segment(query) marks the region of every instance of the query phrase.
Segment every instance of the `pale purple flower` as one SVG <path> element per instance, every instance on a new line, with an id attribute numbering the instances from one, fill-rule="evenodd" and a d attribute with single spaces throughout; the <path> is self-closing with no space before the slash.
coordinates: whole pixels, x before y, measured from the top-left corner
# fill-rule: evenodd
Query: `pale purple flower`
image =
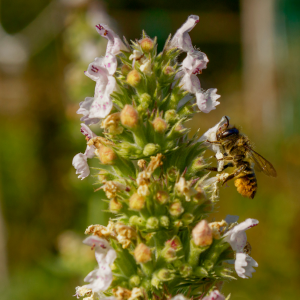
<path id="1" fill-rule="evenodd" d="M 101 292 L 107 290 L 111 284 L 113 277 L 112 271 L 110 265 L 113 263 L 117 256 L 116 252 L 110 245 L 107 240 L 101 238 L 97 236 L 90 236 L 82 242 L 88 245 L 95 249 L 95 256 L 98 263 L 98 268 L 89 273 L 83 281 L 88 282 L 90 283 L 84 287 L 89 288 L 95 293 Z"/>
<path id="2" fill-rule="evenodd" d="M 252 272 L 253 274 L 256 270 L 252 267 L 258 267 L 258 263 L 251 257 L 247 254 L 243 253 L 236 253 L 235 265 L 235 269 L 239 277 L 244 278 L 248 278 L 248 277 L 252 278 Z"/>
<path id="3" fill-rule="evenodd" d="M 110 29 L 108 25 L 101 24 L 97 24 L 96 27 L 97 32 L 103 37 L 107 39 L 108 41 L 106 52 L 106 54 L 111 54 L 116 55 L 120 53 L 122 51 L 128 51 L 127 47 L 125 45 L 118 35 L 111 29 Z"/>
<path id="4" fill-rule="evenodd" d="M 199 21 L 199 16 L 194 15 L 190 15 L 187 20 L 177 31 L 173 37 L 170 42 L 170 48 L 176 47 L 186 52 L 190 52 L 194 51 L 193 45 L 192 44 L 191 39 L 188 33 L 192 30 Z"/>
<path id="5" fill-rule="evenodd" d="M 87 76 L 96 82 L 94 98 L 88 97 L 84 101 L 80 103 L 80 109 L 76 112 L 79 114 L 83 114 L 82 121 L 89 125 L 91 124 L 98 123 L 101 119 L 106 117 L 110 112 L 113 106 L 113 104 L 110 95 L 112 92 L 116 90 L 116 81 L 113 75 L 115 73 L 117 66 L 117 60 L 115 56 L 111 54 L 107 54 L 104 58 L 96 58 L 93 63 L 90 64 L 85 74 Z"/>
<path id="6" fill-rule="evenodd" d="M 198 51 L 195 50 L 195 51 L 187 53 L 187 55 L 185 59 L 184 59 L 182 63 L 182 67 L 187 73 L 192 74 L 201 74 L 202 70 L 206 68 L 209 61 L 205 53 Z"/>
<path id="7" fill-rule="evenodd" d="M 82 180 L 88 176 L 89 176 L 90 172 L 90 170 L 87 161 L 88 158 L 93 158 L 94 156 L 95 147 L 87 145 L 87 147 L 85 153 L 80 153 L 74 156 L 72 163 L 72 164 L 76 170 L 76 174 L 79 174 L 78 178 Z M 89 139 L 90 139 L 97 136 L 96 134 L 92 132 L 90 128 L 86 125 L 82 123 L 81 126 L 81 132 Z"/>
<path id="8" fill-rule="evenodd" d="M 221 95 L 216 94 L 217 90 L 218 89 L 213 88 L 209 89 L 205 92 L 201 92 L 196 94 L 197 103 L 198 107 L 201 111 L 205 113 L 209 113 L 212 110 L 216 109 L 216 106 L 220 104 L 220 102 L 216 100 L 221 97 L 219 96 Z"/>
<path id="9" fill-rule="evenodd" d="M 207 296 L 202 299 L 203 300 L 225 300 L 225 296 L 221 294 L 218 290 L 215 290 L 213 291 Z"/>
<path id="10" fill-rule="evenodd" d="M 245 247 L 247 242 L 247 236 L 245 232 L 247 230 L 257 225 L 258 225 L 259 221 L 257 220 L 248 218 L 248 219 L 241 223 L 235 226 L 224 235 L 224 240 L 230 244 L 233 250 L 237 252 L 238 253 L 243 253 Z"/>
<path id="11" fill-rule="evenodd" d="M 224 115 L 220 121 L 219 123 L 218 123 L 213 127 L 208 130 L 202 135 L 198 141 L 200 142 L 203 141 L 205 146 L 206 146 L 210 149 L 216 153 L 216 158 L 218 159 L 222 159 L 223 157 L 222 150 L 220 146 L 216 144 L 213 144 L 205 141 L 217 141 L 217 135 L 216 137 L 217 132 L 227 121 Z M 224 166 L 224 162 L 223 160 L 219 160 L 218 163 L 218 171 L 222 171 Z"/>

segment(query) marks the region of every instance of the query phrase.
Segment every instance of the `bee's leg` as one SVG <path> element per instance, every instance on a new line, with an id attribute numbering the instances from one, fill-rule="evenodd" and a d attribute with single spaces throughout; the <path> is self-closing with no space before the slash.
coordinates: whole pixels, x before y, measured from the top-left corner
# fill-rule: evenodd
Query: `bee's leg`
<path id="1" fill-rule="evenodd" d="M 224 156 L 223 158 L 219 159 L 216 160 L 220 161 L 224 160 L 227 161 L 225 160 L 229 161 L 238 160 L 244 158 L 244 156 L 240 155 L 235 155 L 237 156 L 232 157 L 234 156 Z"/>
<path id="2" fill-rule="evenodd" d="M 222 143 L 218 141 L 211 141 L 207 140 L 204 142 L 207 142 L 213 144 L 222 145 Z"/>
<path id="3" fill-rule="evenodd" d="M 207 167 L 206 170 L 212 171 L 219 172 L 218 169 L 219 168 L 213 167 Z M 233 163 L 229 163 L 225 165 L 224 164 L 223 170 L 229 167 L 233 167 L 234 166 Z"/>
<path id="4" fill-rule="evenodd" d="M 236 177 L 244 171 L 247 167 L 247 165 L 245 164 L 240 167 L 233 173 L 228 176 L 227 177 L 223 182 L 222 185 L 223 185 L 228 181 L 235 178 Z"/>

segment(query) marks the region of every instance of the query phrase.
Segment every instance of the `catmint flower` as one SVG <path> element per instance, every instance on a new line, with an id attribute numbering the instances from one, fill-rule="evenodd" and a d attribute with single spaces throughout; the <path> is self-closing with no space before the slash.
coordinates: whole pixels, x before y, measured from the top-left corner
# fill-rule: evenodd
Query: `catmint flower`
<path id="1" fill-rule="evenodd" d="M 87 161 L 88 158 L 92 158 L 95 156 L 94 151 L 97 149 L 92 145 L 87 145 L 87 146 L 86 150 L 84 154 L 82 153 L 77 154 L 73 159 L 72 164 L 76 170 L 76 174 L 79 174 L 78 178 L 82 180 L 88 176 L 89 176 L 90 172 L 90 170 Z M 85 135 L 88 140 L 93 138 L 97 136 L 96 134 L 92 132 L 90 128 L 86 125 L 82 123 L 81 126 L 81 132 Z"/>
<path id="2" fill-rule="evenodd" d="M 217 290 L 212 291 L 208 296 L 207 296 L 202 299 L 204 300 L 225 300 L 225 297 Z"/>
<path id="3" fill-rule="evenodd" d="M 248 218 L 248 219 L 241 223 L 235 226 L 224 235 L 224 240 L 230 244 L 233 250 L 237 252 L 238 253 L 243 253 L 244 247 L 246 246 L 247 240 L 247 236 L 245 232 L 247 230 L 257 225 L 258 225 L 259 221 L 257 220 Z"/>
<path id="4" fill-rule="evenodd" d="M 192 233 L 193 240 L 195 244 L 195 245 L 203 247 L 206 246 L 211 245 L 213 241 L 213 238 L 212 231 L 207 221 L 206 220 L 202 220 L 193 228 Z"/>
<path id="5" fill-rule="evenodd" d="M 254 267 L 258 267 L 257 262 L 251 257 L 248 254 L 244 253 L 244 249 L 247 244 L 247 237 L 245 231 L 255 226 L 259 223 L 258 220 L 252 219 L 249 218 L 243 222 L 235 226 L 227 232 L 224 236 L 224 241 L 228 242 L 236 253 L 236 258 L 234 262 L 236 271 L 239 277 L 244 278 L 252 277 L 252 273 L 255 272 Z"/>
<path id="6" fill-rule="evenodd" d="M 217 159 L 221 159 L 223 158 L 223 154 L 222 153 L 221 148 L 219 145 L 207 142 L 205 141 L 213 141 L 211 142 L 217 141 L 217 135 L 216 137 L 217 132 L 227 121 L 224 115 L 220 121 L 220 122 L 215 125 L 215 126 L 211 128 L 202 135 L 198 141 L 200 142 L 203 141 L 205 145 L 206 146 L 216 153 L 216 157 Z M 224 162 L 223 160 L 219 160 L 218 163 L 218 171 L 222 171 L 224 166 Z"/>
<path id="7" fill-rule="evenodd" d="M 139 41 L 139 43 L 143 52 L 148 53 L 152 51 L 154 47 L 154 41 L 151 39 L 147 37 L 148 38 L 144 38 Z"/>
<path id="8" fill-rule="evenodd" d="M 187 20 L 177 31 L 171 40 L 169 45 L 168 48 L 174 48 L 176 47 L 186 52 L 193 52 L 194 50 L 191 40 L 191 39 L 188 33 L 192 30 L 199 21 L 199 16 L 194 15 L 190 15 Z"/>
<path id="9" fill-rule="evenodd" d="M 248 278 L 248 277 L 252 278 L 252 273 L 256 272 L 254 271 L 256 270 L 252 267 L 258 267 L 258 263 L 251 257 L 248 254 L 244 253 L 236 253 L 235 265 L 235 269 L 239 277 L 244 278 Z"/>
<path id="10" fill-rule="evenodd" d="M 120 51 L 128 51 L 127 47 L 125 45 L 120 38 L 113 30 L 109 28 L 109 26 L 103 24 L 99 24 L 95 26 L 97 31 L 100 35 L 108 40 L 108 42 L 106 50 L 106 54 L 111 54 L 116 55 L 120 53 L 122 52 Z"/>
<path id="11" fill-rule="evenodd" d="M 106 117 L 110 112 L 113 106 L 110 96 L 111 93 L 116 90 L 116 81 L 113 75 L 115 73 L 117 66 L 117 60 L 115 56 L 111 54 L 106 54 L 104 58 L 96 58 L 93 63 L 90 64 L 85 74 L 87 76 L 96 82 L 94 98 L 87 97 L 84 101 L 80 103 L 80 109 L 76 112 L 79 114 L 83 114 L 81 120 L 88 124 L 98 123 L 101 119 Z"/>
<path id="12" fill-rule="evenodd" d="M 140 70 L 146 75 L 150 76 L 152 73 L 152 66 L 151 61 L 152 60 L 148 59 L 140 66 Z"/>
<path id="13" fill-rule="evenodd" d="M 141 243 L 135 248 L 134 252 L 134 256 L 137 262 L 140 263 L 145 263 L 151 260 L 151 252 L 150 248 L 145 245 L 146 244 Z"/>
<path id="14" fill-rule="evenodd" d="M 185 298 L 184 295 L 180 294 L 178 295 L 177 295 L 170 300 L 187 300 L 186 296 Z"/>
<path id="15" fill-rule="evenodd" d="M 84 280 L 86 282 L 90 283 L 84 287 L 89 288 L 94 292 L 97 293 L 108 289 L 112 281 L 113 277 L 112 272 L 110 266 L 113 263 L 117 256 L 116 251 L 111 247 L 107 241 L 96 236 L 90 236 L 82 242 L 88 245 L 95 249 L 95 256 L 99 267 L 88 274 Z"/>
<path id="16" fill-rule="evenodd" d="M 203 112 L 205 113 L 209 113 L 212 110 L 216 109 L 216 106 L 220 104 L 220 102 L 216 100 L 220 98 L 220 95 L 216 94 L 217 90 L 218 89 L 212 88 L 210 89 L 209 89 L 205 92 L 197 93 L 196 96 L 198 108 Z"/>

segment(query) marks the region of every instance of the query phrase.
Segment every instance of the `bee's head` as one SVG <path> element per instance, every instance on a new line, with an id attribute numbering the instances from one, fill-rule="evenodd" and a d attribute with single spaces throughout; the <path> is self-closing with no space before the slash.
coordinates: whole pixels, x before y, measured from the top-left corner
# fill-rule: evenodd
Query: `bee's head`
<path id="1" fill-rule="evenodd" d="M 239 134 L 239 130 L 235 127 L 233 127 L 229 128 L 229 120 L 225 115 L 225 117 L 227 121 L 225 124 L 220 127 L 216 134 L 217 140 L 220 140 L 230 138 L 234 136 Z"/>

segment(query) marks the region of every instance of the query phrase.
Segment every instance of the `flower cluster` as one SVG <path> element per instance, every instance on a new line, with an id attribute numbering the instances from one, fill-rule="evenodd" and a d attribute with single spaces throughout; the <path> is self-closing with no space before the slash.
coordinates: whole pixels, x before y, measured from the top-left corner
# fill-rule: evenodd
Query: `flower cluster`
<path id="1" fill-rule="evenodd" d="M 207 147 L 214 151 L 218 160 L 218 171 L 223 171 L 224 165 L 223 153 L 220 146 L 205 141 L 217 141 L 217 133 L 229 117 L 224 117 L 217 125 L 210 129 L 200 138 L 188 138 L 189 129 L 184 126 L 185 122 L 198 112 L 208 113 L 219 104 L 216 89 L 202 90 L 198 76 L 207 66 L 208 60 L 207 55 L 193 47 L 189 33 L 199 21 L 199 17 L 192 14 L 173 37 L 168 39 L 162 52 L 157 54 L 156 39 L 152 39 L 143 32 L 142 38 L 130 45 L 118 37 L 108 26 L 101 24 L 96 26 L 97 32 L 109 41 L 104 58 L 97 58 L 89 65 L 85 75 L 96 82 L 94 97 L 88 97 L 81 103 L 77 114 L 82 114 L 81 131 L 87 142 L 86 150 L 74 157 L 73 164 L 80 180 L 90 175 L 88 159 L 97 158 L 100 165 L 96 183 L 105 193 L 110 212 L 116 215 L 107 226 L 98 224 L 90 225 L 85 233 L 89 235 L 83 242 L 94 249 L 98 267 L 89 273 L 85 279 L 88 284 L 76 288 L 76 296 L 87 299 L 137 300 L 158 298 L 180 300 L 196 297 L 207 300 L 226 299 L 219 291 L 222 281 L 233 278 L 234 269 L 229 264 L 234 263 L 236 274 L 243 278 L 251 277 L 257 264 L 250 256 L 250 246 L 244 231 L 258 224 L 256 220 L 250 218 L 238 225 L 236 216 L 229 216 L 223 221 L 210 223 L 206 220 L 218 200 L 220 184 L 227 177 L 226 172 L 209 178 L 209 162 L 202 156 Z M 180 53 L 187 54 L 180 65 L 176 60 Z M 100 124 L 97 135 L 89 128 Z"/>

